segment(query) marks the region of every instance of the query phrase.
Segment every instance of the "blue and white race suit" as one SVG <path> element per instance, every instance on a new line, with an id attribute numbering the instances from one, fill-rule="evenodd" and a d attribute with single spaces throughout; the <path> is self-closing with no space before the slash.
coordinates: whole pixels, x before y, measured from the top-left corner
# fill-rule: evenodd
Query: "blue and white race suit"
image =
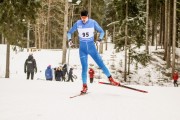
<path id="1" fill-rule="evenodd" d="M 103 71 L 108 78 L 110 76 L 110 72 L 109 71 L 102 60 L 102 58 L 101 57 L 96 49 L 94 42 L 94 34 L 95 30 L 99 32 L 100 34 L 99 39 L 102 39 L 104 35 L 104 31 L 103 30 L 96 21 L 92 19 L 87 19 L 89 20 L 85 23 L 82 22 L 82 20 L 78 20 L 68 32 L 68 40 L 72 39 L 71 38 L 71 35 L 77 30 L 78 30 L 79 44 L 80 42 L 79 51 L 80 59 L 82 67 L 82 78 L 83 84 L 85 84 L 87 83 L 87 79 L 88 61 L 88 54 L 92 57 L 97 64 Z"/>

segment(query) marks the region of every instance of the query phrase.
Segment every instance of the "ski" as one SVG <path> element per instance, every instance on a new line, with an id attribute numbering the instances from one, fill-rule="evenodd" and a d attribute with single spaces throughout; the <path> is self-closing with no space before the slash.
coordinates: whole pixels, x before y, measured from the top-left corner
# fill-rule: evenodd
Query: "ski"
<path id="1" fill-rule="evenodd" d="M 76 98 L 74 97 L 82 96 L 88 94 L 88 92 L 86 93 L 82 93 L 69 97 L 72 98 Z"/>
<path id="2" fill-rule="evenodd" d="M 148 91 L 143 90 L 131 87 L 123 85 L 119 85 L 116 87 L 121 87 L 125 88 L 136 91 L 144 93 L 148 93 Z M 101 84 L 109 85 L 113 86 L 115 86 L 110 83 L 102 82 L 98 82 Z"/>

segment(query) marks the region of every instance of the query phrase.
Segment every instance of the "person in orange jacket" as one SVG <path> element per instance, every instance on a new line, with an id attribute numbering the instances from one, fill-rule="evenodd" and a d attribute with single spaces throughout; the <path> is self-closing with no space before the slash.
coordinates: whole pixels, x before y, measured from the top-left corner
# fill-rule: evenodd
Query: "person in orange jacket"
<path id="1" fill-rule="evenodd" d="M 94 75 L 94 70 L 91 68 L 89 68 L 89 73 L 90 83 L 93 83 Z"/>
<path id="2" fill-rule="evenodd" d="M 179 77 L 178 74 L 177 70 L 175 70 L 173 74 L 174 86 L 174 87 L 178 87 L 178 85 L 177 81 Z"/>

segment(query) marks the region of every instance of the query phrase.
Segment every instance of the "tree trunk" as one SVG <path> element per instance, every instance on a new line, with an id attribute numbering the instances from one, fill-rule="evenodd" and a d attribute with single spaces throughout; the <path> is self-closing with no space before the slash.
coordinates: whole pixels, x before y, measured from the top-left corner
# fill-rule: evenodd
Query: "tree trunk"
<path id="1" fill-rule="evenodd" d="M 173 50 L 172 63 L 172 75 L 173 75 L 175 68 L 175 59 L 176 45 L 176 0 L 174 0 L 174 5 L 173 9 L 174 7 L 173 12 L 173 48 L 172 46 Z"/>
<path id="2" fill-rule="evenodd" d="M 108 30 L 106 30 L 105 39 L 105 44 L 106 42 L 105 49 L 106 51 L 108 46 L 107 44 L 108 40 L 107 42 L 108 38 Z"/>
<path id="3" fill-rule="evenodd" d="M 155 16 L 154 20 L 155 18 L 154 25 L 154 37 L 156 48 L 157 51 L 157 42 L 158 44 L 157 39 L 157 13 L 158 15 L 159 11 L 157 11 L 157 1 L 155 1 Z"/>
<path id="4" fill-rule="evenodd" d="M 9 66 L 10 68 L 10 46 L 8 42 L 7 43 L 6 56 L 6 71 L 5 78 L 9 78 L 10 71 Z"/>
<path id="5" fill-rule="evenodd" d="M 42 49 L 43 45 L 42 47 L 42 42 L 40 30 L 40 23 L 38 18 L 37 29 L 38 34 L 37 32 L 38 38 L 38 44 L 40 49 Z"/>
<path id="6" fill-rule="evenodd" d="M 66 54 L 67 50 L 66 46 L 67 36 L 67 31 L 68 17 L 68 0 L 65 0 L 65 5 L 64 18 L 64 26 L 63 33 L 64 31 L 63 36 L 63 49 L 62 60 L 62 64 L 66 63 Z"/>
<path id="7" fill-rule="evenodd" d="M 166 61 L 167 63 L 166 66 L 167 64 L 166 68 L 170 68 L 170 63 L 171 65 L 170 61 L 171 55 L 171 47 L 170 34 L 171 27 L 170 26 L 170 15 L 171 17 L 170 12 L 170 0 L 169 0 L 168 5 L 168 23 L 167 21 L 168 26 L 167 24 L 168 27 L 167 30 L 168 28 L 167 33 L 167 58 Z"/>
<path id="8" fill-rule="evenodd" d="M 160 27 L 159 38 L 159 42 L 158 43 L 161 47 L 163 43 L 163 26 L 164 18 L 163 20 L 164 17 L 163 12 L 164 14 L 163 9 L 164 8 L 162 2 L 160 5 Z"/>
<path id="9" fill-rule="evenodd" d="M 124 80 L 126 83 L 127 77 L 126 79 L 127 75 L 126 72 L 127 74 L 127 47 L 128 33 L 128 26 L 127 22 L 128 18 L 128 0 L 126 2 L 126 19 L 125 32 L 125 62 L 124 75 Z"/>
<path id="10" fill-rule="evenodd" d="M 91 0 L 88 0 L 88 11 L 89 15 L 88 15 L 90 19 L 91 17 Z"/>
<path id="11" fill-rule="evenodd" d="M 155 34 L 155 16 L 153 16 L 152 21 L 152 40 L 150 45 L 154 46 L 154 42 Z"/>
<path id="12" fill-rule="evenodd" d="M 146 52 L 149 53 L 149 27 L 148 29 L 149 25 L 149 0 L 147 0 L 146 11 Z"/>
<path id="13" fill-rule="evenodd" d="M 47 43 L 47 49 L 51 48 L 50 47 L 50 38 L 49 40 L 50 34 L 50 11 L 51 7 L 50 9 L 51 4 L 51 0 L 48 0 L 48 7 L 47 20 L 47 39 L 46 37 L 47 41 L 46 39 Z"/>
<path id="14" fill-rule="evenodd" d="M 34 26 L 34 31 L 35 43 L 35 47 L 38 49 L 39 48 L 38 45 L 37 32 L 37 28 L 35 24 Z"/>
<path id="15" fill-rule="evenodd" d="M 167 48 L 168 34 L 168 0 L 165 0 L 165 32 L 164 36 L 165 34 L 164 43 L 164 50 L 165 48 L 164 57 L 165 62 L 167 59 Z"/>
<path id="16" fill-rule="evenodd" d="M 103 54 L 103 44 L 102 42 L 99 46 L 99 53 L 102 54 Z"/>
<path id="17" fill-rule="evenodd" d="M 28 21 L 27 24 L 27 29 L 28 27 L 27 32 L 27 52 L 29 52 L 30 43 L 29 45 L 30 41 L 30 21 Z"/>

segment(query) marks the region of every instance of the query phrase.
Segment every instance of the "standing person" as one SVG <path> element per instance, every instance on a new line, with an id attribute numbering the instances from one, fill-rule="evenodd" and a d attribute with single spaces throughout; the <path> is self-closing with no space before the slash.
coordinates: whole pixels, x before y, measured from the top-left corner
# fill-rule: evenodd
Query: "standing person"
<path id="1" fill-rule="evenodd" d="M 86 93 L 88 88 L 87 85 L 87 80 L 88 62 L 88 54 L 92 57 L 97 64 L 103 71 L 108 78 L 111 84 L 117 86 L 121 83 L 116 82 L 112 77 L 108 69 L 105 65 L 96 48 L 94 42 L 94 34 L 95 30 L 99 32 L 100 34 L 99 38 L 97 41 L 97 43 L 100 43 L 102 40 L 104 35 L 104 31 L 103 30 L 95 20 L 88 18 L 88 11 L 85 10 L 81 11 L 81 20 L 78 20 L 68 32 L 68 34 L 67 32 L 68 38 L 69 46 L 73 46 L 72 39 L 71 35 L 77 30 L 78 30 L 79 44 L 80 44 L 79 48 L 80 62 L 81 60 L 82 70 L 82 78 L 83 88 L 81 91 L 81 93 Z"/>
<path id="2" fill-rule="evenodd" d="M 57 82 L 57 69 L 59 68 L 54 68 L 54 77 Z"/>
<path id="3" fill-rule="evenodd" d="M 48 65 L 47 69 L 45 70 L 45 74 L 46 80 L 48 80 L 52 81 L 53 77 L 53 73 L 51 67 L 51 65 Z"/>
<path id="4" fill-rule="evenodd" d="M 68 76 L 68 78 L 67 82 L 69 82 L 71 80 L 73 83 L 73 68 L 70 68 Z"/>
<path id="5" fill-rule="evenodd" d="M 62 81 L 65 81 L 66 76 L 65 78 L 66 74 L 68 75 L 67 64 L 64 64 L 62 70 L 63 72 Z"/>
<path id="6" fill-rule="evenodd" d="M 27 73 L 27 81 L 29 78 L 31 74 L 31 80 L 35 79 L 34 78 L 34 72 L 37 73 L 37 71 L 36 60 L 34 59 L 32 54 L 30 54 L 26 60 L 24 64 L 24 72 Z"/>
<path id="7" fill-rule="evenodd" d="M 94 75 L 94 70 L 91 68 L 90 67 L 89 72 L 90 83 L 93 83 Z"/>
<path id="8" fill-rule="evenodd" d="M 58 67 L 56 71 L 57 79 L 55 80 L 60 81 L 61 81 L 61 79 L 63 75 L 63 73 L 61 69 L 63 68 L 59 67 Z"/>
<path id="9" fill-rule="evenodd" d="M 178 87 L 178 85 L 177 81 L 179 76 L 178 77 L 178 72 L 175 70 L 173 74 L 174 86 L 174 87 Z"/>

